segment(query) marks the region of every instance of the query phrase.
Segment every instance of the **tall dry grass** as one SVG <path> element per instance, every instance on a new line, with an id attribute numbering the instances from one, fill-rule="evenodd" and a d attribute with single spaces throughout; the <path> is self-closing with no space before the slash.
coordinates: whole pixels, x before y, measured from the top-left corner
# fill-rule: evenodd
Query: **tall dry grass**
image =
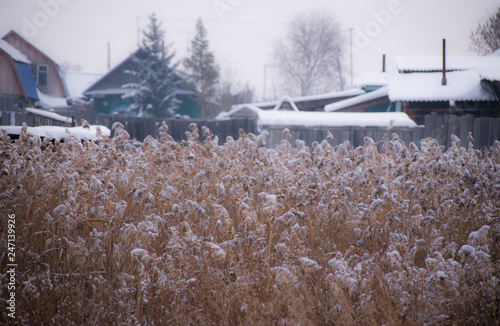
<path id="1" fill-rule="evenodd" d="M 6 213 L 16 214 L 18 275 L 17 314 L 20 325 L 104 325 L 108 324 L 189 325 L 423 325 L 491 325 L 499 323 L 500 272 L 500 142 L 484 152 L 459 147 L 457 138 L 446 152 L 434 139 L 423 139 L 419 145 L 402 143 L 396 135 L 377 144 L 367 137 L 364 146 L 352 149 L 347 142 L 333 148 L 330 135 L 309 149 L 301 140 L 292 147 L 285 129 L 282 143 L 275 149 L 265 148 L 265 136 L 241 133 L 239 140 L 227 139 L 223 146 L 203 127 L 204 143 L 198 141 L 199 131 L 194 124 L 186 142 L 175 142 L 168 134 L 164 123 L 158 140 L 148 137 L 140 148 L 133 147 L 123 126 L 117 124 L 115 136 L 98 144 L 71 139 L 63 143 L 44 141 L 23 135 L 13 143 L 2 133 L 0 147 L 2 233 L 1 280 L 2 304 L 6 299 Z M 5 309 L 0 312 L 1 320 L 7 320 Z"/>

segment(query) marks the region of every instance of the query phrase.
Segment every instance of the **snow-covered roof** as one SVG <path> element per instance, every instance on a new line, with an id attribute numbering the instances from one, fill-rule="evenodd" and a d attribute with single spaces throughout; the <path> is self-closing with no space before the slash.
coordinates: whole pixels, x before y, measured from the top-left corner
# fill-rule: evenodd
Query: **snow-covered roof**
<path id="1" fill-rule="evenodd" d="M 477 69 L 478 72 L 481 78 L 482 79 L 490 81 L 500 81 L 500 67 L 495 67 L 497 68 L 491 68 L 485 69 L 487 68 L 481 69 Z"/>
<path id="2" fill-rule="evenodd" d="M 382 86 L 387 85 L 387 81 L 386 78 L 387 72 L 378 72 L 376 73 L 366 73 L 360 78 L 355 78 L 354 81 L 354 85 L 359 87 L 374 86 Z"/>
<path id="3" fill-rule="evenodd" d="M 331 112 L 354 106 L 365 102 L 381 98 L 388 96 L 388 86 L 384 86 L 376 90 L 347 99 L 330 104 L 326 105 L 323 109 L 327 112 Z"/>
<path id="4" fill-rule="evenodd" d="M 319 100 L 334 98 L 345 97 L 350 97 L 359 95 L 365 93 L 365 91 L 359 88 L 352 88 L 346 90 L 335 92 L 304 96 L 296 97 L 292 97 L 291 100 L 296 103 L 301 102 Z M 268 107 L 270 106 L 275 107 L 281 100 L 273 100 L 275 101 L 270 101 L 250 103 L 244 103 L 246 104 L 253 105 L 257 107 Z"/>
<path id="5" fill-rule="evenodd" d="M 492 55 L 479 57 L 477 56 L 446 56 L 446 70 L 451 71 L 456 70 L 500 68 L 500 56 Z M 398 71 L 413 71 L 417 72 L 422 71 L 441 71 L 443 66 L 443 61 L 442 56 L 397 56 L 393 58 L 397 67 Z"/>
<path id="6" fill-rule="evenodd" d="M 31 64 L 31 61 L 26 55 L 3 39 L 0 39 L 0 49 L 1 49 L 9 55 L 13 60 L 24 63 Z"/>
<path id="7" fill-rule="evenodd" d="M 287 96 L 285 96 L 279 101 L 273 109 L 274 110 L 280 110 L 285 102 L 289 104 L 292 111 L 299 111 L 299 110 L 293 100 Z"/>
<path id="8" fill-rule="evenodd" d="M 99 140 L 104 136 L 110 137 L 111 133 L 110 129 L 104 126 L 98 125 L 90 125 L 89 128 L 80 127 L 69 127 L 49 126 L 27 127 L 27 133 L 32 136 L 39 137 L 55 139 L 60 139 L 64 140 L 69 138 L 70 134 L 71 134 L 82 140 L 86 139 L 95 141 Z M 0 126 L 0 130 L 6 130 L 8 134 L 13 135 L 20 135 L 21 133 L 22 126 Z M 100 129 L 102 135 L 100 138 L 97 134 L 97 129 Z"/>
<path id="9" fill-rule="evenodd" d="M 225 119 L 238 115 L 241 111 L 245 111 L 245 117 L 250 113 L 257 117 L 258 127 L 262 130 L 269 126 L 290 127 L 296 126 L 311 127 L 317 127 L 321 126 L 332 127 L 357 126 L 362 127 L 367 127 L 371 126 L 378 127 L 387 127 L 393 119 L 394 121 L 394 126 L 401 127 L 415 127 L 416 123 L 408 117 L 407 113 L 397 112 L 379 112 L 375 113 L 355 112 L 336 112 L 332 113 L 328 112 L 308 111 L 291 111 L 263 110 L 253 105 L 240 105 L 227 112 L 223 112 L 217 116 L 217 119 Z"/>
<path id="10" fill-rule="evenodd" d="M 111 94 L 118 94 L 116 95 L 124 94 L 128 94 L 134 91 L 133 89 L 121 88 L 109 88 L 107 89 L 102 89 L 90 91 L 85 91 L 84 94 L 88 95 L 92 95 Z"/>
<path id="11" fill-rule="evenodd" d="M 455 71 L 446 73 L 447 81 L 447 85 L 441 86 L 442 77 L 442 73 L 421 73 L 399 74 L 392 74 L 388 75 L 389 89 L 389 100 L 393 101 L 465 101 L 469 100 L 474 101 L 496 101 L 498 99 L 493 90 L 487 85 L 481 84 L 481 78 L 478 72 L 474 70 L 466 71 Z"/>
<path id="12" fill-rule="evenodd" d="M 82 97 L 84 91 L 101 78 L 102 74 L 98 73 L 76 72 L 66 72 L 65 75 L 66 84 L 67 84 L 70 97 Z"/>
<path id="13" fill-rule="evenodd" d="M 39 99 L 40 105 L 45 108 L 62 108 L 69 107 L 67 103 L 66 98 L 53 95 L 45 94 L 42 92 L 37 88 L 37 92 Z"/>

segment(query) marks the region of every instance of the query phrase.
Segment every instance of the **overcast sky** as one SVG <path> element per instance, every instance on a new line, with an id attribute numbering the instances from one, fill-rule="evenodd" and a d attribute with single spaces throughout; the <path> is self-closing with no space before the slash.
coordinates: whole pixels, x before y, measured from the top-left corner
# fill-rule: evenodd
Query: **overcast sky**
<path id="1" fill-rule="evenodd" d="M 353 29 L 353 71 L 355 83 L 366 73 L 381 72 L 382 53 L 388 55 L 388 68 L 394 70 L 390 57 L 396 55 L 440 55 L 442 39 L 447 38 L 447 51 L 449 55 L 476 55 L 468 50 L 470 31 L 494 13 L 500 5 L 498 0 L 357 0 L 343 1 L 321 0 L 292 1 L 278 0 L 193 0 L 189 1 L 151 0 L 0 0 L 0 34 L 4 35 L 12 28 L 60 64 L 79 65 L 85 72 L 106 72 L 108 63 L 108 41 L 111 49 L 111 66 L 118 64 L 137 48 L 138 30 L 146 28 L 149 15 L 154 12 L 163 23 L 166 40 L 172 42 L 178 61 L 184 57 L 195 33 L 195 24 L 197 17 L 202 19 L 208 32 L 210 47 L 214 52 L 222 71 L 229 69 L 243 82 L 247 81 L 255 90 L 258 99 L 280 96 L 277 81 L 273 76 L 272 57 L 272 45 L 274 40 L 285 35 L 286 27 L 296 15 L 308 10 L 329 10 L 339 23 L 346 40 L 345 75 L 350 78 L 350 30 Z"/>

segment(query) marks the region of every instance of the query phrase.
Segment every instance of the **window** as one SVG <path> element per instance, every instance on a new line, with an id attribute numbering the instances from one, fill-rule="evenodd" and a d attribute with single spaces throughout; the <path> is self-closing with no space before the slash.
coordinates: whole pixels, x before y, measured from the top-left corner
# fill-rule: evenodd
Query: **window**
<path id="1" fill-rule="evenodd" d="M 38 85 L 39 86 L 43 87 L 48 85 L 48 66 L 46 65 L 38 65 L 37 79 Z"/>

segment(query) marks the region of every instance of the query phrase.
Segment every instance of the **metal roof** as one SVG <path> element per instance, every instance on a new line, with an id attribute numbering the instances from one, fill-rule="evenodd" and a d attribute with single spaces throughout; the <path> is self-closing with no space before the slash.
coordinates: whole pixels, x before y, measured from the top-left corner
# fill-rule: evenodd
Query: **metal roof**
<path id="1" fill-rule="evenodd" d="M 443 60 L 442 56 L 397 56 L 393 58 L 399 72 L 423 72 L 442 71 L 443 65 Z M 449 71 L 475 69 L 479 69 L 500 68 L 500 56 L 493 55 L 479 57 L 477 56 L 446 56 L 446 70 Z"/>
<path id="2" fill-rule="evenodd" d="M 14 61 L 14 66 L 20 83 L 23 90 L 23 92 L 26 97 L 38 100 L 39 98 L 37 90 L 36 82 L 35 81 L 31 70 L 29 64 L 24 62 Z"/>

